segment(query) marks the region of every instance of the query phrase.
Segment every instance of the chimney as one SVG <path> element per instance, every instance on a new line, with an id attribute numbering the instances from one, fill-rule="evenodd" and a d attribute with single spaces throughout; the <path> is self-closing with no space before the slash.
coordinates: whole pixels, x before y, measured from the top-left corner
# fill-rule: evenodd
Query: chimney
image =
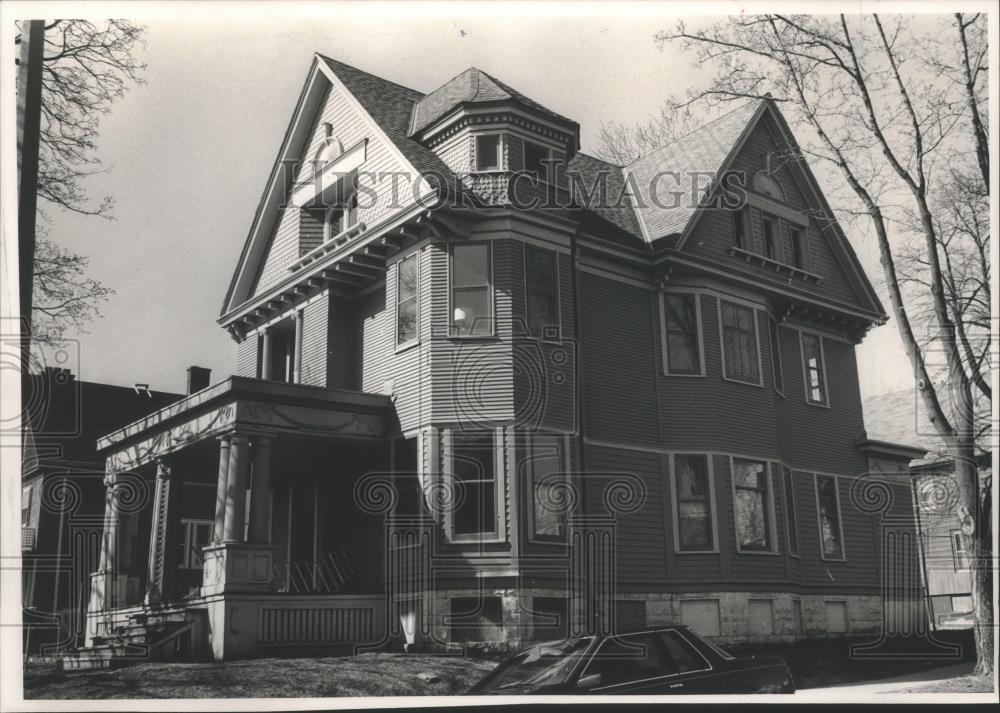
<path id="1" fill-rule="evenodd" d="M 209 386 L 211 377 L 211 369 L 197 366 L 190 366 L 187 370 L 187 394 L 193 394 Z"/>

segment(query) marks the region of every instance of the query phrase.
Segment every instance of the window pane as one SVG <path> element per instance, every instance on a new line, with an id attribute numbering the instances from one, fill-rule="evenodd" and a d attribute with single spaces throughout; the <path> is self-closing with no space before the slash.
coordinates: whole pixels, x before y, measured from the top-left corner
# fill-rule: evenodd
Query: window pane
<path id="1" fill-rule="evenodd" d="M 734 460 L 734 475 L 736 501 L 735 503 L 738 535 L 740 546 L 747 549 L 770 549 L 771 544 L 770 540 L 766 466 L 764 462 Z"/>
<path id="2" fill-rule="evenodd" d="M 828 477 L 818 477 L 817 482 L 820 510 L 820 520 L 823 554 L 829 557 L 841 557 L 843 552 L 841 539 L 840 520 L 836 488 L 836 479 Z"/>
<path id="3" fill-rule="evenodd" d="M 453 287 L 472 286 L 483 286 L 489 284 L 489 246 L 485 244 L 474 244 L 470 245 L 458 244 L 452 247 L 452 283 Z"/>
<path id="4" fill-rule="evenodd" d="M 725 372 L 728 378 L 755 383 L 759 382 L 757 343 L 754 310 L 746 306 L 722 302 L 721 307 L 724 346 Z"/>
<path id="5" fill-rule="evenodd" d="M 453 450 L 453 466 L 456 479 L 461 480 L 492 480 L 494 476 L 494 447 L 492 434 L 473 435 L 455 435 Z"/>
<path id="6" fill-rule="evenodd" d="M 652 635 L 622 637 L 605 641 L 588 665 L 584 675 L 601 674 L 601 686 L 610 685 L 632 681 L 637 681 L 667 675 L 670 671 Z"/>
<path id="7" fill-rule="evenodd" d="M 490 482 L 462 482 L 458 487 L 456 495 L 459 499 L 454 516 L 454 530 L 456 534 L 475 534 L 490 533 L 494 531 L 496 518 L 494 485 Z"/>
<path id="8" fill-rule="evenodd" d="M 689 643 L 683 640 L 675 632 L 669 631 L 659 634 L 660 640 L 666 651 L 668 659 L 668 664 L 674 673 L 683 673 L 705 669 L 706 664 L 703 658 L 695 651 Z"/>
<path id="9" fill-rule="evenodd" d="M 803 357 L 806 370 L 806 388 L 809 401 L 815 403 L 825 403 L 825 384 L 823 380 L 823 369 L 820 342 L 817 335 L 802 333 Z"/>
<path id="10" fill-rule="evenodd" d="M 548 157 L 548 149 L 533 143 L 525 142 L 524 147 L 524 154 L 525 170 L 536 174 L 541 180 L 545 180 L 546 176 L 546 167 L 545 162 Z"/>
<path id="11" fill-rule="evenodd" d="M 454 511 L 454 533 L 459 534 L 493 533 L 496 527 L 496 504 L 493 433 L 479 434 L 455 434 L 453 444 L 453 471 L 456 489 L 455 494 L 457 504 Z"/>
<path id="12" fill-rule="evenodd" d="M 526 287 L 526 308 L 529 333 L 535 336 L 544 336 L 545 327 L 554 327 L 558 325 L 557 277 L 556 273 L 557 265 L 556 256 L 554 252 L 526 245 L 524 254 Z"/>
<path id="13" fill-rule="evenodd" d="M 761 462 L 751 461 L 735 460 L 736 478 L 737 487 L 746 487 L 760 489 L 766 489 L 765 464 Z"/>
<path id="14" fill-rule="evenodd" d="M 403 344 L 416 338 L 417 334 L 417 303 L 415 297 L 400 304 L 397 313 L 398 326 L 397 343 Z"/>
<path id="15" fill-rule="evenodd" d="M 680 541 L 680 549 L 709 549 L 713 547 L 709 504 L 701 502 L 680 502 L 678 509 L 678 530 Z"/>
<path id="16" fill-rule="evenodd" d="M 489 303 L 489 288 L 455 288 L 453 296 L 453 316 L 456 333 L 463 335 L 472 335 L 491 334 L 493 330 L 490 316 Z"/>
<path id="17" fill-rule="evenodd" d="M 477 170 L 494 170 L 500 168 L 499 153 L 499 135 L 477 136 Z"/>
<path id="18" fill-rule="evenodd" d="M 733 229 L 734 237 L 734 246 L 743 249 L 746 245 L 745 229 L 746 221 L 746 209 L 741 209 L 732 212 Z"/>
<path id="19" fill-rule="evenodd" d="M 565 481 L 564 455 L 560 437 L 529 434 L 525 441 L 527 461 L 526 466 L 531 478 L 531 486 L 534 500 L 533 505 L 533 531 L 536 536 L 561 538 L 565 531 L 566 511 L 560 506 L 562 502 L 559 494 L 555 489 L 560 488 Z"/>
<path id="20" fill-rule="evenodd" d="M 772 219 L 765 218 L 763 221 L 764 233 L 764 248 L 765 256 L 771 259 L 776 259 L 777 229 L 777 223 Z"/>
<path id="21" fill-rule="evenodd" d="M 417 266 L 416 255 L 411 255 L 398 263 L 399 276 L 398 287 L 398 300 L 402 301 L 415 296 L 417 288 Z"/>
<path id="22" fill-rule="evenodd" d="M 664 300 L 667 347 L 667 365 L 668 373 L 683 374 L 700 373 L 699 339 L 695 295 L 667 295 Z"/>

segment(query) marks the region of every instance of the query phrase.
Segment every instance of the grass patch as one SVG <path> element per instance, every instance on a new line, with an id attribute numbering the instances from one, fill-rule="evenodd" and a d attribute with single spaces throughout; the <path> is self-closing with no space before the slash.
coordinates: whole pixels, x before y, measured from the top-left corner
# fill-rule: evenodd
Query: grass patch
<path id="1" fill-rule="evenodd" d="M 993 682 L 989 677 L 971 675 L 931 682 L 895 692 L 902 693 L 986 693 L 993 692 Z"/>
<path id="2" fill-rule="evenodd" d="M 26 664 L 24 680 L 25 699 L 142 699 L 165 698 L 251 698 L 456 695 L 462 693 L 495 666 L 495 662 L 444 655 L 370 653 L 351 657 L 287 658 L 256 659 L 218 663 L 141 663 L 110 670 L 56 672 L 53 664 Z M 417 677 L 425 672 L 438 676 L 437 682 L 427 682 Z"/>

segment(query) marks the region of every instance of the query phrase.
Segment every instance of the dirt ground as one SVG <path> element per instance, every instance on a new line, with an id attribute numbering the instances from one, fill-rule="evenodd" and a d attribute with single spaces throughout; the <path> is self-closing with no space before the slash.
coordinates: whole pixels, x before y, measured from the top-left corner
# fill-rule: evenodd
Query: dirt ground
<path id="1" fill-rule="evenodd" d="M 38 699 L 250 698 L 449 695 L 462 693 L 495 666 L 494 661 L 422 654 L 363 654 L 355 657 L 279 658 L 213 663 L 143 663 L 110 670 L 56 672 L 53 664 L 27 664 L 24 679 L 24 698 Z M 438 677 L 437 681 L 427 682 L 418 677 L 422 673 L 431 673 Z"/>

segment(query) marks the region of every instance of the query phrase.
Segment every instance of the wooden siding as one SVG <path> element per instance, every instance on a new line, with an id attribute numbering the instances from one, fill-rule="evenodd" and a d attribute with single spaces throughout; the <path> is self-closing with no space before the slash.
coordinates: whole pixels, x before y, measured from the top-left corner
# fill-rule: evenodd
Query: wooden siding
<path id="1" fill-rule="evenodd" d="M 411 180 L 398 179 L 399 193 L 394 204 L 390 179 L 375 181 L 374 176 L 391 174 L 404 175 L 410 172 L 390 145 L 374 133 L 368 120 L 335 91 L 330 88 L 313 122 L 312 136 L 302 154 L 296 178 L 297 183 L 308 180 L 312 169 L 310 164 L 325 140 L 324 123 L 330 123 L 333 128 L 333 135 L 340 140 L 345 151 L 367 138 L 366 158 L 360 170 L 366 176 L 362 184 L 367 190 L 359 194 L 358 220 L 371 226 L 391 213 L 413 205 L 414 199 Z M 312 232 L 307 234 L 305 243 L 300 243 L 300 210 L 288 204 L 283 210 L 259 272 L 253 294 L 257 295 L 286 277 L 288 268 L 313 241 Z"/>
<path id="2" fill-rule="evenodd" d="M 330 307 L 331 299 L 329 292 L 325 291 L 308 303 L 302 311 L 301 364 L 300 383 L 316 386 L 329 386 L 328 352 L 330 347 L 329 324 L 331 313 Z"/>
<path id="3" fill-rule="evenodd" d="M 250 334 L 242 341 L 237 346 L 236 369 L 235 374 L 238 376 L 256 378 L 258 374 L 258 335 L 254 334 Z"/>

